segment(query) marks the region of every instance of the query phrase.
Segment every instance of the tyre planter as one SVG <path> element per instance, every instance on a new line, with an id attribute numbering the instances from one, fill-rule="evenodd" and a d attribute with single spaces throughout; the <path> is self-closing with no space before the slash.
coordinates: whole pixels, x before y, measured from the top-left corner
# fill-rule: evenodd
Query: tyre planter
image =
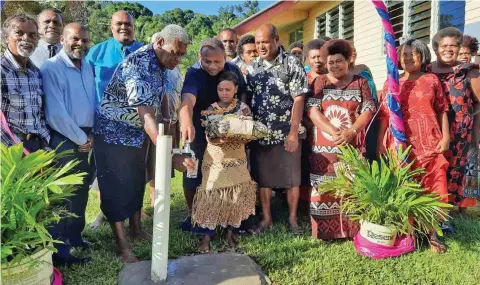
<path id="1" fill-rule="evenodd" d="M 392 247 L 395 245 L 396 238 L 397 232 L 390 229 L 390 228 L 372 223 L 364 220 L 360 221 L 360 234 L 362 237 L 375 244 Z"/>
<path id="2" fill-rule="evenodd" d="M 24 259 L 17 264 L 10 266 L 2 264 L 1 280 L 3 285 L 51 285 L 53 271 L 52 258 L 52 253 L 49 249 L 44 249 Z"/>

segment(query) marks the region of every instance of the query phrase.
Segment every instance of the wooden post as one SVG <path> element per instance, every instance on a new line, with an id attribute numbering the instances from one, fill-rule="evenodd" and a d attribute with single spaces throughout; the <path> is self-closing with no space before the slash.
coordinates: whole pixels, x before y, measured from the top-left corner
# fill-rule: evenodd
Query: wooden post
<path id="1" fill-rule="evenodd" d="M 155 174 L 155 193 L 153 221 L 152 259 L 151 274 L 152 281 L 157 282 L 164 282 L 167 277 L 168 255 L 169 229 L 170 207 L 171 180 L 172 158 L 172 137 L 164 134 L 164 125 L 159 123 L 159 134 L 157 138 L 156 149 Z"/>

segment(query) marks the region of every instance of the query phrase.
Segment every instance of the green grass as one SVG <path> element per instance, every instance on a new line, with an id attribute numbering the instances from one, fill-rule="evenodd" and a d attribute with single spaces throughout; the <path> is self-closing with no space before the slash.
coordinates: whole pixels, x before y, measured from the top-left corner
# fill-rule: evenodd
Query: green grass
<path id="1" fill-rule="evenodd" d="M 276 222 L 273 230 L 259 237 L 245 237 L 240 239 L 240 247 L 261 266 L 274 284 L 463 284 L 480 284 L 480 207 L 473 210 L 475 217 L 471 219 L 457 218 L 453 222 L 457 232 L 446 236 L 446 242 L 449 248 L 446 254 L 435 254 L 430 251 L 428 246 L 421 247 L 414 252 L 398 258 L 379 260 L 369 259 L 356 253 L 351 241 L 324 242 L 310 238 L 308 218 L 302 218 L 302 225 L 305 230 L 305 237 L 295 237 L 286 230 L 286 207 L 278 201 L 271 207 L 276 210 L 274 217 Z M 91 254 L 93 262 L 87 265 L 67 268 L 60 268 L 66 285 L 98 285 L 117 284 L 117 277 L 123 265 L 115 258 L 113 234 L 108 226 L 103 226 L 98 229 L 85 231 L 85 237 L 95 245 Z M 172 182 L 171 217 L 169 255 L 172 258 L 195 253 L 199 237 L 179 230 L 179 225 L 186 216 L 185 204 L 181 187 L 180 174 Z M 87 223 L 93 222 L 98 212 L 99 202 L 95 192 L 91 191 L 87 212 Z M 134 244 L 134 251 L 142 259 L 151 259 L 151 244 L 147 242 Z M 216 238 L 212 245 L 214 250 L 221 251 L 225 249 L 225 242 L 220 238 Z M 151 230 L 152 220 L 145 220 L 145 227 Z M 145 205 L 149 202 L 146 194 Z"/>

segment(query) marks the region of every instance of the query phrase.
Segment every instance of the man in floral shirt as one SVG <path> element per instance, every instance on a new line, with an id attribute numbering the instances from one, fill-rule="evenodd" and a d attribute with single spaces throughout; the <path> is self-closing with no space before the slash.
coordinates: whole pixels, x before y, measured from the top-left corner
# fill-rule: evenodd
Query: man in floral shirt
<path id="1" fill-rule="evenodd" d="M 295 233 L 299 233 L 299 228 L 297 222 L 297 207 L 299 195 L 299 187 L 301 178 L 300 171 L 301 146 L 299 142 L 300 136 L 304 133 L 304 129 L 301 125 L 304 105 L 304 97 L 308 90 L 307 78 L 301 63 L 297 58 L 288 54 L 280 47 L 279 38 L 276 27 L 270 24 L 266 24 L 257 29 L 255 36 L 256 47 L 259 55 L 247 68 L 247 86 L 252 94 L 252 109 L 254 118 L 267 126 L 271 132 L 270 136 L 256 142 L 252 145 L 251 162 L 252 174 L 260 188 L 260 196 L 263 212 L 263 218 L 256 230 L 257 234 L 271 226 L 272 222 L 270 210 L 270 199 L 273 188 L 288 188 L 289 217 L 290 227 Z"/>

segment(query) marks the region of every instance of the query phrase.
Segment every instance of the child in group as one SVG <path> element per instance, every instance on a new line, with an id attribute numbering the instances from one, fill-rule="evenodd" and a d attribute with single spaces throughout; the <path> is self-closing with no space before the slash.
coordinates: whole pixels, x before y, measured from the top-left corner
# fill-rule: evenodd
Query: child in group
<path id="1" fill-rule="evenodd" d="M 202 173 L 202 183 L 197 189 L 193 204 L 192 221 L 195 225 L 212 230 L 219 226 L 227 229 L 227 240 L 229 248 L 236 248 L 237 244 L 233 236 L 232 228 L 238 228 L 243 220 L 247 219 L 251 215 L 255 214 L 255 207 L 257 184 L 252 180 L 247 167 L 247 161 L 245 149 L 245 145 L 248 141 L 241 138 L 221 138 L 213 134 L 207 127 L 206 131 L 208 144 L 204 155 L 201 169 Z M 217 89 L 219 101 L 209 106 L 207 110 L 202 111 L 202 126 L 213 126 L 226 115 L 233 116 L 243 119 L 252 120 L 251 110 L 245 103 L 238 101 L 235 97 L 238 87 L 238 77 L 232 72 L 225 72 L 220 76 Z M 210 235 L 203 235 L 199 249 L 199 253 L 208 253 L 210 249 Z"/>

